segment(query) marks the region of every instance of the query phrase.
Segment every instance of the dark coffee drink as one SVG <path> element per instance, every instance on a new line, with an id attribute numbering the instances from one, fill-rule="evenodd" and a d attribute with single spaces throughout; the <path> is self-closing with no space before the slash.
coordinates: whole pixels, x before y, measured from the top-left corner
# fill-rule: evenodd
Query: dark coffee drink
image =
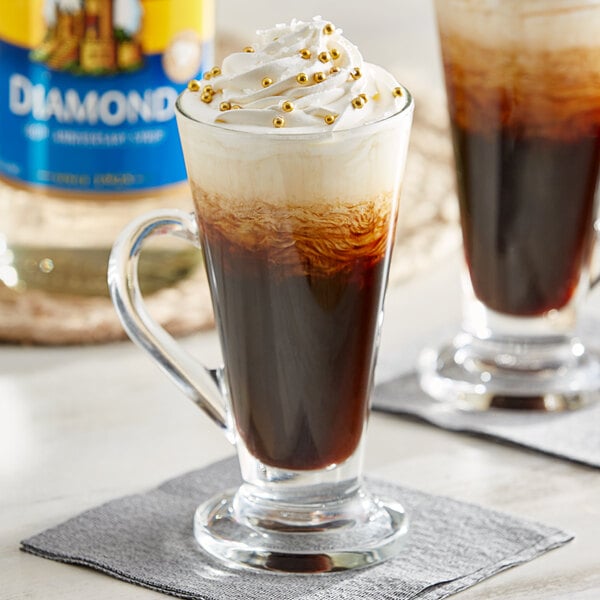
<path id="1" fill-rule="evenodd" d="M 553 52 L 527 29 L 539 15 L 517 15 L 500 23 L 521 33 L 519 38 L 493 40 L 496 31 L 483 41 L 442 30 L 442 44 L 457 169 L 457 177 L 465 255 L 475 296 L 485 305 L 496 312 L 519 316 L 537 316 L 569 304 L 588 266 L 593 238 L 595 197 L 600 161 L 600 105 L 597 74 L 600 57 L 600 46 L 567 46 Z"/>
<path id="2" fill-rule="evenodd" d="M 294 470 L 319 469 L 342 462 L 353 454 L 361 438 L 367 412 L 378 325 L 385 284 L 385 258 L 393 233 L 393 201 L 387 197 L 355 204 L 289 206 L 258 201 L 228 209 L 232 202 L 210 196 L 195 186 L 196 211 L 220 329 L 232 408 L 240 435 L 251 454 L 267 465 Z"/>
<path id="3" fill-rule="evenodd" d="M 461 409 L 480 410 L 493 409 L 555 411 L 574 409 L 586 403 L 599 386 L 600 364 L 575 335 L 578 312 L 590 288 L 590 263 L 594 241 L 595 201 L 600 162 L 600 40 L 600 0 L 435 0 L 442 52 L 455 157 L 466 272 L 462 330 L 452 341 L 421 355 L 419 370 L 421 387 L 433 397 Z"/>

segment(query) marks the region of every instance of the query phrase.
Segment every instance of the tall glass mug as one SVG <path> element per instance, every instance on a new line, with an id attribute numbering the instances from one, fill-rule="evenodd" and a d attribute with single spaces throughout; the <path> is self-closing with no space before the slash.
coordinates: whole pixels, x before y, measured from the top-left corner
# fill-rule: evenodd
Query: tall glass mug
<path id="1" fill-rule="evenodd" d="M 555 410 L 578 406 L 600 385 L 599 362 L 574 335 L 577 314 L 589 288 L 600 155 L 600 1 L 589 0 L 436 0 L 455 157 L 465 262 L 463 330 L 449 345 L 423 353 L 420 366 L 421 385 L 431 396 L 473 409 L 496 407 Z"/>
<path id="2" fill-rule="evenodd" d="M 181 389 L 220 425 L 237 450 L 243 481 L 238 489 L 226 490 L 197 509 L 194 525 L 195 537 L 207 552 L 233 565 L 277 571 L 322 572 L 363 567 L 394 555 L 408 526 L 401 505 L 371 496 L 361 480 L 362 456 L 384 295 L 397 215 L 397 200 L 412 119 L 413 103 L 410 99 L 400 112 L 377 122 L 345 130 L 298 134 L 247 133 L 196 121 L 177 107 L 177 119 L 195 203 L 195 216 L 171 210 L 153 213 L 131 224 L 116 243 L 110 260 L 109 281 L 113 300 L 128 334 L 157 361 Z M 160 328 L 146 312 L 138 289 L 136 268 L 141 243 L 151 235 L 178 235 L 200 247 L 205 261 L 225 366 L 211 371 L 199 365 Z"/>

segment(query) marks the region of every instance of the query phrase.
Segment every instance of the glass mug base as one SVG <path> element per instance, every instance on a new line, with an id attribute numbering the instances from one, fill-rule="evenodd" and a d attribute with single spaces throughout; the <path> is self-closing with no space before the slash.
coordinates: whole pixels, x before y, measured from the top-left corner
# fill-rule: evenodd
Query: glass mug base
<path id="1" fill-rule="evenodd" d="M 272 500 L 259 499 L 247 492 L 247 486 L 243 486 L 221 493 L 199 506 L 194 516 L 194 534 L 197 541 L 206 552 L 233 568 L 260 570 L 278 573 L 314 574 L 334 572 L 371 566 L 395 555 L 404 542 L 408 528 L 408 520 L 401 505 L 395 502 L 377 498 L 361 487 L 343 497 L 313 504 L 285 504 Z"/>
<path id="2" fill-rule="evenodd" d="M 587 351 L 579 340 L 566 338 L 543 342 L 530 340 L 481 340 L 467 334 L 460 334 L 451 342 L 436 350 L 427 349 L 422 352 L 419 361 L 419 378 L 422 389 L 433 398 L 463 410 L 483 410 L 494 409 L 527 410 L 550 412 L 577 409 L 593 401 L 594 394 L 600 387 L 600 359 Z"/>

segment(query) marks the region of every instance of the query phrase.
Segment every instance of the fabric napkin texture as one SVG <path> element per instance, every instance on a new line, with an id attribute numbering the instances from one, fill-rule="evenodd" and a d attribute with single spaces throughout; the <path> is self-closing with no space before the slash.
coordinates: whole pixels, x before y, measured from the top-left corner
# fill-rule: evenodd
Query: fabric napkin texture
<path id="1" fill-rule="evenodd" d="M 432 399 L 422 391 L 416 373 L 409 373 L 376 386 L 373 409 L 393 413 L 415 416 L 444 429 L 481 434 L 513 443 L 562 458 L 600 468 L 600 402 L 577 410 L 552 413 L 494 410 L 483 412 L 457 410 L 448 405 Z"/>
<path id="2" fill-rule="evenodd" d="M 231 570 L 222 566 L 202 552 L 192 536 L 192 518 L 197 505 L 220 490 L 238 485 L 240 478 L 237 461 L 231 458 L 171 480 L 147 493 L 120 498 L 88 511 L 62 524 L 22 542 L 22 550 L 51 559 L 91 567 L 125 581 L 184 598 L 208 600 L 274 599 L 281 600 L 385 600 L 438 599 L 447 597 L 501 571 L 532 559 L 569 541 L 571 536 L 556 529 L 448 498 L 431 495 L 375 479 L 368 481 L 375 492 L 400 500 L 409 514 L 410 528 L 404 548 L 396 558 L 376 566 L 352 572 L 317 575 L 280 575 Z"/>

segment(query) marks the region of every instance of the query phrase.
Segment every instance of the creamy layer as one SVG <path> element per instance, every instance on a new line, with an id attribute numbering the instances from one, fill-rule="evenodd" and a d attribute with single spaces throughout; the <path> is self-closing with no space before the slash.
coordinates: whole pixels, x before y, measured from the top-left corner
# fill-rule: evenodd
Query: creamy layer
<path id="1" fill-rule="evenodd" d="M 309 205 L 326 202 L 355 204 L 363 199 L 395 192 L 405 163 L 411 120 L 409 111 L 390 120 L 365 127 L 335 132 L 330 135 L 258 135 L 239 132 L 178 117 L 189 180 L 209 194 L 220 197 L 221 201 L 237 205 L 252 206 L 257 198 L 270 204 Z"/>
<path id="2" fill-rule="evenodd" d="M 596 0 L 435 0 L 437 17 L 441 31 L 446 34 L 458 34 L 464 38 L 475 42 L 481 47 L 518 47 L 522 49 L 536 49 L 540 51 L 554 51 L 567 48 L 597 46 L 599 37 L 600 3 Z"/>
<path id="3" fill-rule="evenodd" d="M 407 103 L 407 97 L 393 76 L 382 68 L 365 62 L 358 48 L 342 35 L 342 31 L 318 16 L 309 22 L 295 21 L 258 32 L 257 39 L 243 51 L 231 55 L 224 60 L 222 66 L 196 85 L 192 84 L 182 96 L 179 104 L 184 113 L 200 122 L 217 123 L 233 129 L 250 131 L 261 130 L 286 133 L 293 131 L 311 132 L 332 129 L 347 129 L 382 119 L 397 112 Z"/>
<path id="4" fill-rule="evenodd" d="M 454 121 L 464 129 L 481 132 L 490 131 L 502 126 L 512 128 L 524 135 L 567 140 L 583 136 L 597 135 L 600 127 L 600 94 L 600 2 L 593 8 L 590 3 L 567 3 L 556 0 L 542 3 L 537 1 L 505 2 L 499 7 L 489 0 L 440 0 L 437 4 L 445 72 L 450 108 Z M 558 9 L 567 6 L 571 9 L 563 12 Z"/>

